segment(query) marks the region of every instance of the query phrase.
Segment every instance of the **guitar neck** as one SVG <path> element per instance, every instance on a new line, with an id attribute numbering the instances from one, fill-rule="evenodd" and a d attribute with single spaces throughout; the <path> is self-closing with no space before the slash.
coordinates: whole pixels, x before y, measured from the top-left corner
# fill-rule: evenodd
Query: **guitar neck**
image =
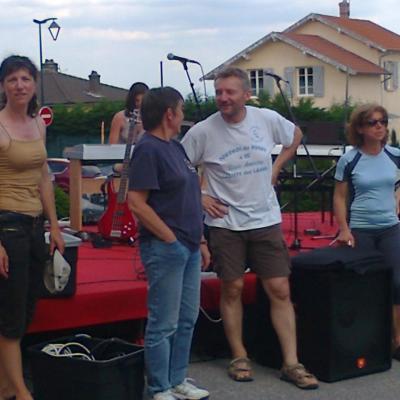
<path id="1" fill-rule="evenodd" d="M 126 198 L 127 185 L 128 181 L 128 172 L 129 164 L 130 160 L 131 150 L 133 143 L 135 131 L 135 127 L 138 119 L 138 112 L 134 111 L 133 116 L 129 120 L 129 129 L 126 147 L 123 162 L 123 167 L 122 167 L 120 183 L 117 198 L 117 202 L 121 204 L 121 203 L 125 202 Z"/>

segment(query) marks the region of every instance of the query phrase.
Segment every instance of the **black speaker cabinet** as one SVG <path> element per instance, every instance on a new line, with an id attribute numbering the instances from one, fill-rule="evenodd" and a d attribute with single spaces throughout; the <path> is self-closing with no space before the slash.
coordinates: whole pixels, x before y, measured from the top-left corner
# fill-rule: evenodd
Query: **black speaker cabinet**
<path id="1" fill-rule="evenodd" d="M 391 367 L 391 327 L 392 305 L 392 275 L 390 270 L 384 266 L 384 261 L 379 253 L 365 251 L 361 252 L 346 247 L 335 249 L 327 248 L 315 250 L 292 258 L 293 270 L 291 279 L 292 287 L 292 298 L 296 308 L 298 339 L 298 348 L 301 362 L 321 380 L 330 382 L 386 370 Z"/>

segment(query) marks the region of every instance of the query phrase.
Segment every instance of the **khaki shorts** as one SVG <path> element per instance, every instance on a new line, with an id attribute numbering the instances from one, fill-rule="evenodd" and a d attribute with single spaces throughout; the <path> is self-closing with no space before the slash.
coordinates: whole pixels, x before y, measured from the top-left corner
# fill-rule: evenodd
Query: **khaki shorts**
<path id="1" fill-rule="evenodd" d="M 287 247 L 283 237 L 280 224 L 258 229 L 241 231 L 233 231 L 225 228 L 209 227 L 209 242 L 214 269 L 220 279 L 228 281 L 237 279 L 242 277 L 246 269 L 249 268 L 261 278 L 266 279 L 277 277 L 287 277 L 290 273 L 290 259 Z"/>

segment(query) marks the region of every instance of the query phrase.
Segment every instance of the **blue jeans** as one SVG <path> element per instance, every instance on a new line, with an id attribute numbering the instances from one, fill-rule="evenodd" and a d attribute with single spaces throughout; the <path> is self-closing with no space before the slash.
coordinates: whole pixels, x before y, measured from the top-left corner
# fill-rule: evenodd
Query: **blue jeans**
<path id="1" fill-rule="evenodd" d="M 193 331 L 198 316 L 200 300 L 200 250 L 192 252 L 177 240 L 171 244 L 155 239 L 151 239 L 140 243 L 141 258 L 144 265 L 149 285 L 148 292 L 148 319 L 145 334 L 145 359 L 147 374 L 147 382 L 150 395 L 164 391 L 181 383 L 185 379 L 188 365 Z"/>

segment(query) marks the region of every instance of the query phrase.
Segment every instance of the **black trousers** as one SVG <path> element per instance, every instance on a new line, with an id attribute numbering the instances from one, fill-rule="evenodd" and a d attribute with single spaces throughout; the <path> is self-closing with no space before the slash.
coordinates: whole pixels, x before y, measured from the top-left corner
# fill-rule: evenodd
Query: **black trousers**
<path id="1" fill-rule="evenodd" d="M 47 256 L 47 248 L 44 237 L 43 216 L 33 217 L 28 215 L 5 211 L 0 211 L 0 238 L 2 245 L 6 250 L 9 260 L 9 275 L 7 279 L 0 277 L 0 335 L 10 338 L 22 338 L 32 318 L 43 277 L 44 268 Z"/>

